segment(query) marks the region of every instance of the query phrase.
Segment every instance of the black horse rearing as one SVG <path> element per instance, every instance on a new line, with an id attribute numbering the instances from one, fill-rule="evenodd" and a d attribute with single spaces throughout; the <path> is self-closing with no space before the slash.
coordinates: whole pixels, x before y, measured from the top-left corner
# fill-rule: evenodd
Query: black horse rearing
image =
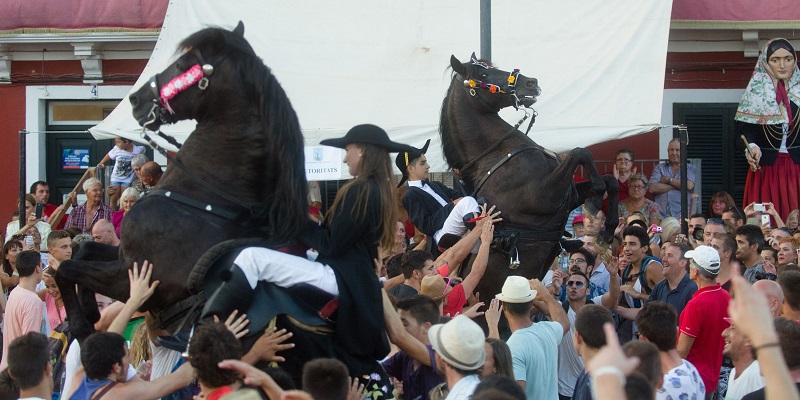
<path id="1" fill-rule="evenodd" d="M 242 23 L 233 31 L 215 28 L 204 29 L 185 39 L 180 46 L 182 53 L 177 61 L 130 96 L 134 114 L 139 123 L 155 131 L 160 125 L 186 119 L 196 119 L 197 127 L 179 151 L 158 185 L 158 193 L 145 195 L 124 217 L 122 239 L 117 258 L 101 245 L 85 246 L 78 258 L 61 264 L 56 277 L 69 317 L 72 332 L 81 339 L 88 335 L 98 317 L 93 291 L 124 301 L 129 297 L 128 269 L 136 262 L 149 261 L 155 266 L 152 279 L 161 281 L 155 293 L 141 309 L 157 313 L 189 297 L 187 278 L 198 260 L 208 249 L 223 241 L 238 238 L 267 238 L 276 242 L 293 241 L 307 221 L 306 197 L 307 189 L 304 168 L 304 143 L 297 117 L 285 93 L 275 78 L 243 37 Z M 178 319 L 162 321 L 164 329 L 175 329 Z M 84 291 L 79 300 L 75 290 L 76 283 Z"/>
<path id="2" fill-rule="evenodd" d="M 501 210 L 505 229 L 519 230 L 520 234 L 518 246 L 519 268 L 509 268 L 509 259 L 499 254 L 492 253 L 487 272 L 475 290 L 490 298 L 499 293 L 507 276 L 514 275 L 542 279 L 553 261 L 562 248 L 559 242 L 570 211 L 585 203 L 593 213 L 601 209 L 603 194 L 608 193 L 609 210 L 602 239 L 609 244 L 618 221 L 617 212 L 618 183 L 612 175 L 601 176 L 595 167 L 590 153 L 582 148 L 572 149 L 563 161 L 554 153 L 542 147 L 498 115 L 499 110 L 506 107 L 527 108 L 534 104 L 540 92 L 537 79 L 525 77 L 516 70 L 511 72 L 503 71 L 475 58 L 474 53 L 468 63 L 462 63 L 453 56 L 450 61 L 454 74 L 441 109 L 440 131 L 444 155 L 448 163 L 461 177 L 472 195 L 484 197 Z M 578 166 L 583 166 L 588 173 L 590 181 L 574 184 L 573 175 Z"/>

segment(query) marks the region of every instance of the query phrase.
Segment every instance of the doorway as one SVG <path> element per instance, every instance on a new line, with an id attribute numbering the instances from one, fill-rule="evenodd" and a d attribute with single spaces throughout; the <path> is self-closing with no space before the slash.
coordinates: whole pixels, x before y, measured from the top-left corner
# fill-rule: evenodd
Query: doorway
<path id="1" fill-rule="evenodd" d="M 45 169 L 46 175 L 44 179 L 50 185 L 50 204 L 60 205 L 68 193 L 73 190 L 76 185 L 89 167 L 96 166 L 114 145 L 114 140 L 97 140 L 88 132 L 89 128 L 95 126 L 113 111 L 119 101 L 48 101 L 47 107 L 45 151 L 46 161 Z M 148 148 L 147 157 L 152 160 L 152 150 Z M 79 192 L 79 203 L 83 201 L 83 193 Z"/>

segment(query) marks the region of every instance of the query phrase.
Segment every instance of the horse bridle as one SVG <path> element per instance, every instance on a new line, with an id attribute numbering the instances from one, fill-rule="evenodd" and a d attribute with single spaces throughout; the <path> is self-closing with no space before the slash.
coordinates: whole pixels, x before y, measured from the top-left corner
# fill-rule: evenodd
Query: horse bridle
<path id="1" fill-rule="evenodd" d="M 507 79 L 506 90 L 504 90 L 498 85 L 486 82 L 476 79 L 465 79 L 463 83 L 465 87 L 469 89 L 470 95 L 477 98 L 482 105 L 493 112 L 499 112 L 499 108 L 489 106 L 485 99 L 479 95 L 475 88 L 486 90 L 493 94 L 499 93 L 511 96 L 514 100 L 513 107 L 517 110 L 521 108 L 533 110 L 530 106 L 525 106 L 516 93 L 516 87 L 520 70 L 516 68 L 509 72 Z M 488 70 L 495 69 L 494 67 L 485 62 L 473 58 L 471 61 L 472 65 Z M 532 126 L 533 121 L 530 122 Z"/>
<path id="2" fill-rule="evenodd" d="M 208 78 L 214 73 L 214 66 L 208 63 L 204 63 L 201 55 L 197 54 L 201 63 L 195 64 L 183 73 L 174 78 L 163 87 L 159 87 L 157 79 L 158 74 L 152 76 L 148 84 L 154 96 L 153 103 L 148 114 L 148 120 L 142 126 L 140 136 L 148 143 L 150 147 L 159 152 L 173 164 L 181 169 L 194 180 L 218 196 L 236 205 L 248 210 L 252 215 L 257 213 L 253 210 L 261 204 L 248 204 L 215 187 L 195 173 L 175 156 L 170 155 L 168 151 L 154 140 L 147 133 L 147 127 L 158 119 L 163 124 L 170 123 L 167 119 L 167 114 L 174 115 L 174 111 L 169 104 L 169 101 L 179 94 L 195 85 L 203 92 L 207 89 L 210 82 Z M 234 219 L 236 214 L 209 204 L 204 204 L 188 197 L 172 192 L 159 192 L 155 194 L 163 195 L 175 201 L 230 219 Z M 161 131 L 159 126 L 155 131 L 158 136 L 166 140 L 179 150 L 182 146 L 174 137 Z"/>

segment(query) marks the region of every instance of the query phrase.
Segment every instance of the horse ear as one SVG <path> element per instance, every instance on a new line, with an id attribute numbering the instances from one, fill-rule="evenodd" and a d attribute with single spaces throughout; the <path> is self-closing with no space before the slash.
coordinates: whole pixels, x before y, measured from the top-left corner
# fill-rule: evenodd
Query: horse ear
<path id="1" fill-rule="evenodd" d="M 451 66 L 454 71 L 463 76 L 467 75 L 466 74 L 466 69 L 462 63 L 453 55 L 451 55 L 451 60 L 450 58 Z"/>
<path id="2" fill-rule="evenodd" d="M 471 62 L 475 63 L 476 61 L 477 63 L 478 59 L 475 53 L 476 52 L 473 52 L 470 57 Z"/>
<path id="3" fill-rule="evenodd" d="M 242 21 L 240 20 L 237 25 L 235 29 L 234 28 L 233 33 L 243 37 L 244 31 L 244 25 Z"/>

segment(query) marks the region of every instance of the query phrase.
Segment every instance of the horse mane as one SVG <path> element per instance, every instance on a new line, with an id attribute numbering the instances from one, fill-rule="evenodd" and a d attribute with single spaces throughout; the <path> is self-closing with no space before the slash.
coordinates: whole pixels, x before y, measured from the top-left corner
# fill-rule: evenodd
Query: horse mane
<path id="1" fill-rule="evenodd" d="M 453 70 L 451 82 L 447 90 L 446 95 L 443 101 L 440 116 L 440 123 L 439 128 L 441 140 L 442 150 L 448 165 L 452 168 L 460 169 L 464 163 L 463 155 L 457 145 L 457 143 L 451 131 L 449 112 L 448 108 L 452 99 L 452 95 L 455 88 L 458 74 Z"/>
<path id="2" fill-rule="evenodd" d="M 266 224 L 270 236 L 275 239 L 286 240 L 297 238 L 304 229 L 307 219 L 307 185 L 304 160 L 304 140 L 297 116 L 285 92 L 275 77 L 243 36 L 221 28 L 208 28 L 197 32 L 184 40 L 179 47 L 186 49 L 197 49 L 203 57 L 213 54 L 216 59 L 227 59 L 237 69 L 233 72 L 242 82 L 242 88 L 257 101 L 265 148 L 268 155 L 263 162 L 262 176 L 276 176 L 276 186 L 261 188 L 263 192 L 270 193 L 266 209 L 256 212 L 257 222 Z"/>

